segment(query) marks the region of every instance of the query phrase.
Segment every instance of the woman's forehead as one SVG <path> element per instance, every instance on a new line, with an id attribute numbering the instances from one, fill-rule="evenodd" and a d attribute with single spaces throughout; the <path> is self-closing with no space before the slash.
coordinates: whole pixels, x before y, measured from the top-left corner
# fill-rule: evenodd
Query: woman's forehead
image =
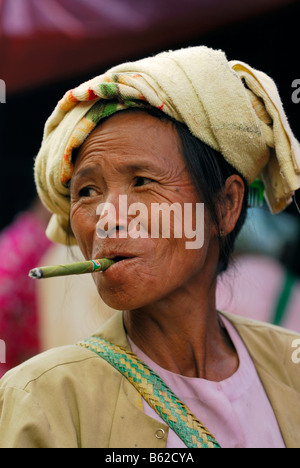
<path id="1" fill-rule="evenodd" d="M 133 169 L 140 167 L 146 169 L 150 169 L 159 164 L 167 164 L 171 161 L 174 166 L 179 162 L 183 162 L 179 137 L 175 127 L 169 122 L 160 120 L 144 112 L 118 112 L 97 127 L 87 138 L 79 150 L 75 163 L 75 171 L 84 166 L 92 161 L 107 161 L 111 164 L 116 164 L 122 166 L 127 166 Z"/>

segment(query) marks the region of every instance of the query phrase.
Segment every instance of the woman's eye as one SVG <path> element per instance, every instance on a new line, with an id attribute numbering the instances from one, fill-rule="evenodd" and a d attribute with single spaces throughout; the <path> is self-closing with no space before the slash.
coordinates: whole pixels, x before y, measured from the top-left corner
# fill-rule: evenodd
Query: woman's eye
<path id="1" fill-rule="evenodd" d="M 145 177 L 137 177 L 136 179 L 135 186 L 137 187 L 146 185 L 152 182 L 153 182 L 153 180 L 149 178 Z"/>
<path id="2" fill-rule="evenodd" d="M 81 189 L 80 189 L 79 193 L 79 197 L 92 197 L 97 196 L 97 191 L 94 189 L 90 187 L 85 187 Z"/>

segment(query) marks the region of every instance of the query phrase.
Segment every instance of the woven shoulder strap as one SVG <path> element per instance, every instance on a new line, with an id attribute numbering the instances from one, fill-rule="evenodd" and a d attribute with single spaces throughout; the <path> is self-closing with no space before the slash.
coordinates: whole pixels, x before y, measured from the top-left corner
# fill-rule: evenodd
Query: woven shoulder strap
<path id="1" fill-rule="evenodd" d="M 76 344 L 88 349 L 107 361 L 115 368 L 126 377 L 128 381 L 132 384 L 145 400 L 181 439 L 188 448 L 220 448 L 214 437 L 201 423 L 169 388 L 157 374 L 144 363 L 133 353 L 126 350 L 99 337 L 91 337 Z"/>

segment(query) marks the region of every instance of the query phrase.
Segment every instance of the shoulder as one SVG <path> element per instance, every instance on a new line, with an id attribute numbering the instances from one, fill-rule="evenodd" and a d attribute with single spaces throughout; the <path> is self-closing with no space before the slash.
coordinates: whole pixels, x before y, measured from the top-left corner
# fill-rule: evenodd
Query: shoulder
<path id="1" fill-rule="evenodd" d="M 92 381 L 96 381 L 98 386 L 99 380 L 103 381 L 107 381 L 109 376 L 115 376 L 120 374 L 110 364 L 93 352 L 83 347 L 74 344 L 51 349 L 40 354 L 30 359 L 19 366 L 6 373 L 4 377 L 0 380 L 0 392 L 3 387 L 11 386 L 28 390 L 36 385 L 40 382 L 48 382 L 53 383 L 61 382 L 65 385 L 66 379 L 70 385 L 70 382 L 79 387 L 84 378 L 92 387 Z M 101 336 L 106 340 L 120 345 L 124 347 L 128 346 L 125 332 L 123 327 L 122 314 L 117 312 L 113 317 L 106 322 L 94 336 Z"/>
<path id="2" fill-rule="evenodd" d="M 54 388 L 55 394 L 59 392 L 64 393 L 66 389 L 71 390 L 73 394 L 88 393 L 93 395 L 98 393 L 107 394 L 111 393 L 111 387 L 115 385 L 120 379 L 120 373 L 110 365 L 110 364 L 93 352 L 85 348 L 74 344 L 51 349 L 40 354 L 30 359 L 19 366 L 6 373 L 0 381 L 0 396 L 8 387 L 22 390 L 45 397 L 49 394 L 49 389 Z M 100 336 L 109 341 L 117 343 L 123 346 L 127 345 L 126 335 L 123 327 L 122 314 L 117 312 L 111 319 L 107 321 L 94 336 Z"/>
<path id="3" fill-rule="evenodd" d="M 222 313 L 234 326 L 242 339 L 257 369 L 263 370 L 279 381 L 283 382 L 300 392 L 300 335 L 296 332 L 278 326 L 226 313 Z"/>
<path id="4" fill-rule="evenodd" d="M 101 359 L 95 353 L 76 345 L 69 345 L 51 349 L 39 354 L 7 372 L 0 381 L 0 391 L 5 389 L 11 387 L 29 392 L 33 387 L 37 388 L 39 384 L 43 385 L 46 383 L 57 388 L 60 383 L 65 386 L 66 382 L 70 385 L 81 381 L 84 375 L 96 370 L 100 379 L 111 370 L 111 366 Z"/>
<path id="5" fill-rule="evenodd" d="M 72 448 L 83 445 L 92 446 L 100 445 L 107 446 L 112 418 L 120 386 L 120 374 L 105 361 L 90 351 L 75 345 L 56 348 L 40 354 L 8 372 L 0 381 L 0 447 L 35 447 Z M 98 409 L 96 418 L 95 407 Z M 80 439 L 83 433 L 85 439 Z"/>
<path id="6" fill-rule="evenodd" d="M 237 330 L 241 330 L 243 334 L 247 331 L 253 333 L 253 336 L 256 335 L 275 338 L 283 343 L 287 342 L 289 343 L 293 340 L 300 339 L 300 334 L 294 331 L 275 325 L 269 323 L 251 319 L 240 316 L 227 313 L 221 312 L 235 327 Z"/>

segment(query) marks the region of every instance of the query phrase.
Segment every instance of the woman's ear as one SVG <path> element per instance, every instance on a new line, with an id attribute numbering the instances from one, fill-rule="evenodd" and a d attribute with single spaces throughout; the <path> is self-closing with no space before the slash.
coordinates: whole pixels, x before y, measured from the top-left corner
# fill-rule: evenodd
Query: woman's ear
<path id="1" fill-rule="evenodd" d="M 221 232 L 223 237 L 231 233 L 235 227 L 241 212 L 245 190 L 244 182 L 240 176 L 235 174 L 227 178 L 223 191 L 222 199 L 220 205 L 219 224 L 220 234 Z"/>

